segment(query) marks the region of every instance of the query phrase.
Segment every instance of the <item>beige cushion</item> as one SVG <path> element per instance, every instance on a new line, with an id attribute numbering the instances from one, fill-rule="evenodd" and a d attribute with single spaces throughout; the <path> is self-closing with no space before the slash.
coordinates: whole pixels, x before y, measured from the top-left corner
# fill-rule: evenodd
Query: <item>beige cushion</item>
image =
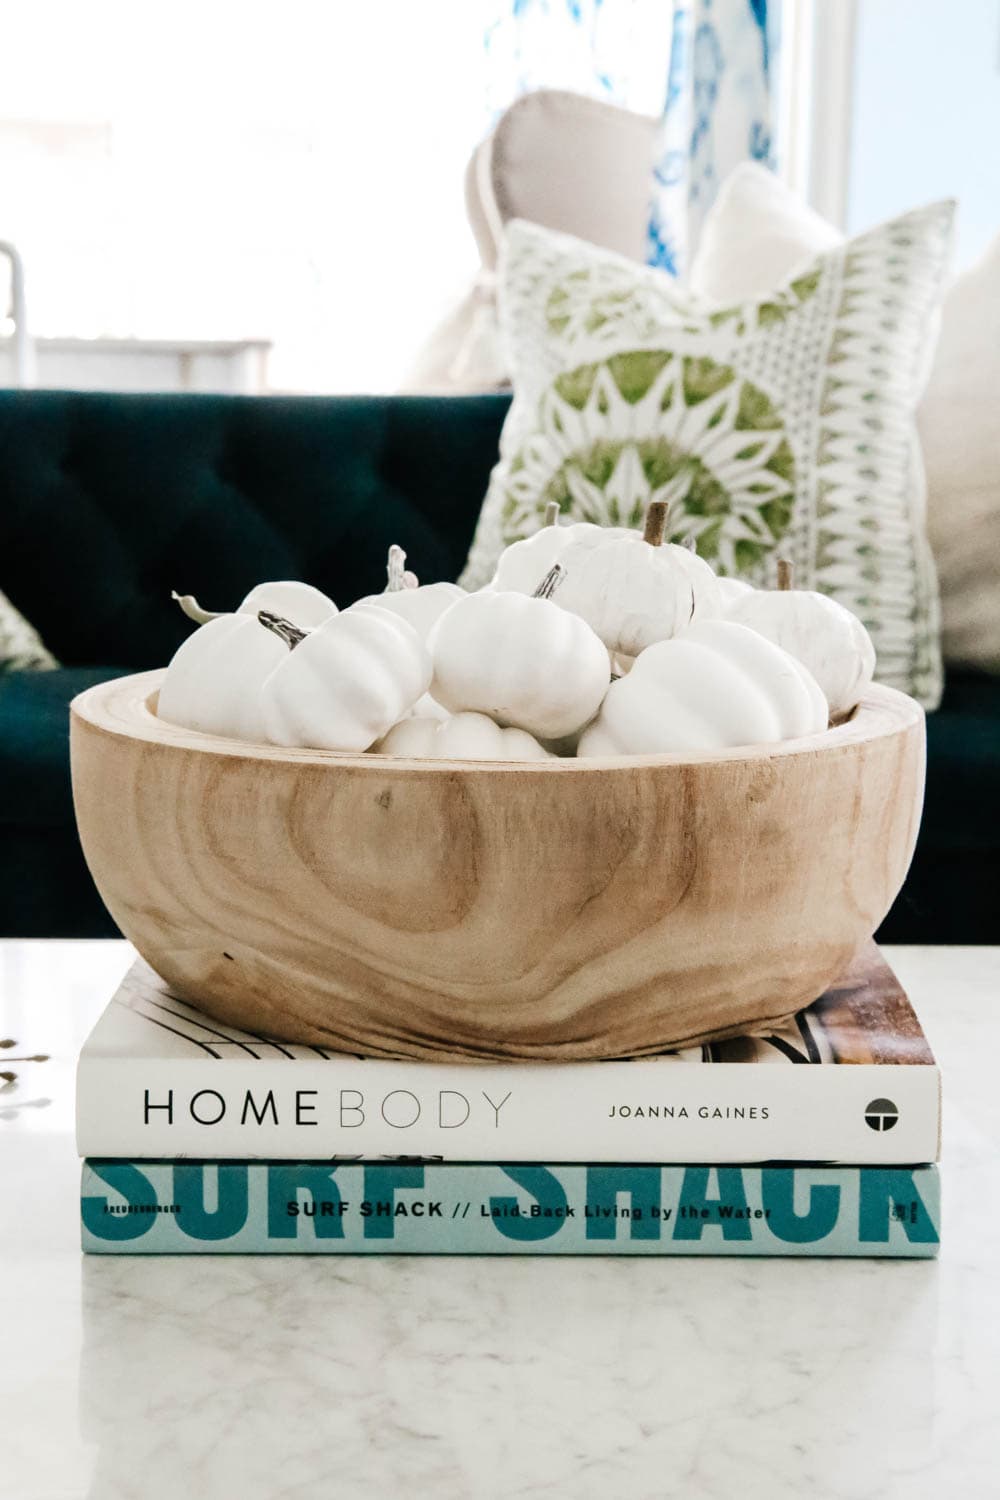
<path id="1" fill-rule="evenodd" d="M 42 670 L 54 668 L 58 663 L 48 651 L 35 630 L 4 594 L 0 592 L 0 673 L 17 670 Z"/>
<path id="2" fill-rule="evenodd" d="M 542 90 L 522 96 L 503 115 L 493 132 L 487 198 L 492 195 L 496 214 L 485 213 L 496 231 L 517 217 L 576 237 L 640 262 L 645 262 L 652 193 L 657 120 L 606 103 L 560 90 Z M 496 263 L 497 236 L 492 264 Z"/>
<path id="3" fill-rule="evenodd" d="M 927 530 L 937 566 L 941 600 L 944 661 L 1000 672 L 1000 236 L 980 264 L 956 279 L 946 294 L 941 314 L 940 335 L 917 418 L 927 483 Z M 774 176 L 755 164 L 744 164 L 729 176 L 708 216 L 690 277 L 692 289 L 719 305 L 762 294 L 815 255 L 843 238 Z"/>
<path id="4" fill-rule="evenodd" d="M 928 482 L 928 529 L 937 564 L 942 598 L 944 655 L 947 661 L 1000 672 L 1000 236 L 978 264 L 955 280 L 944 303 L 940 341 L 918 420 Z"/>
<path id="5" fill-rule="evenodd" d="M 505 224 L 515 217 L 565 232 L 640 262 L 645 260 L 653 181 L 652 172 L 658 123 L 655 119 L 565 91 L 540 90 L 522 96 L 511 105 L 472 156 L 465 175 L 466 210 L 486 273 L 438 325 L 418 354 L 402 387 L 408 393 L 461 393 L 494 390 L 507 384 L 506 361 L 499 337 L 493 276 Z"/>

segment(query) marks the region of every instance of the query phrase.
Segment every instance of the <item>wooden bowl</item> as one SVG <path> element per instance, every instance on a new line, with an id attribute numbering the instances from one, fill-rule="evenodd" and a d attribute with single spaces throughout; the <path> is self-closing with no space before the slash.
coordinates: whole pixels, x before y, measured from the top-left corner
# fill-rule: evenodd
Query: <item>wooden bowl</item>
<path id="1" fill-rule="evenodd" d="M 686 759 L 678 755 L 520 764 L 428 761 L 274 748 L 206 736 L 162 722 L 154 714 L 160 672 L 94 686 L 72 703 L 72 781 L 81 841 L 97 887 L 122 931 L 179 995 L 224 1021 L 276 1037 L 378 1056 L 575 1059 L 636 1055 L 773 1024 L 823 992 L 875 930 L 901 886 L 914 846 L 921 809 L 925 758 L 923 711 L 897 691 L 874 686 L 849 722 L 806 739 Z"/>

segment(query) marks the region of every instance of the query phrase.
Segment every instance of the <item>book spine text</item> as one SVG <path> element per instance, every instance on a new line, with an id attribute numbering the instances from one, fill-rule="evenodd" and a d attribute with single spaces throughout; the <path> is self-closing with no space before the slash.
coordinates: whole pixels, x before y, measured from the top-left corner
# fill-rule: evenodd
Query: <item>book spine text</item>
<path id="1" fill-rule="evenodd" d="M 78 1150 L 81 1157 L 316 1159 L 412 1156 L 453 1161 L 537 1161 L 759 1162 L 792 1160 L 881 1165 L 934 1161 L 938 1156 L 939 1076 L 936 1066 L 871 1065 L 829 1066 L 701 1064 L 662 1059 L 565 1065 L 436 1065 L 352 1059 L 289 1062 L 83 1058 L 79 1069 L 77 1099 Z"/>
<path id="2" fill-rule="evenodd" d="M 84 1162 L 81 1193 L 83 1250 L 93 1253 L 255 1253 L 562 1254 L 930 1257 L 938 1251 L 940 1215 L 938 1168 L 860 1167 L 471 1164 L 395 1162 L 167 1162 L 94 1160 Z"/>

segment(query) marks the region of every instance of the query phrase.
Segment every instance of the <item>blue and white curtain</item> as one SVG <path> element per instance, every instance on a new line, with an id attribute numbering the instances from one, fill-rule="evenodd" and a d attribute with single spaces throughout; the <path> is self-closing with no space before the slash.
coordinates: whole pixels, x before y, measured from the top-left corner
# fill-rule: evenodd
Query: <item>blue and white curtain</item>
<path id="1" fill-rule="evenodd" d="M 737 163 L 748 158 L 774 166 L 774 129 L 779 0 L 648 0 L 505 0 L 486 33 L 491 105 L 497 114 L 521 93 L 540 87 L 562 88 L 597 96 L 635 111 L 663 116 L 662 142 L 651 194 L 649 261 L 677 275 L 684 270 L 720 182 Z"/>

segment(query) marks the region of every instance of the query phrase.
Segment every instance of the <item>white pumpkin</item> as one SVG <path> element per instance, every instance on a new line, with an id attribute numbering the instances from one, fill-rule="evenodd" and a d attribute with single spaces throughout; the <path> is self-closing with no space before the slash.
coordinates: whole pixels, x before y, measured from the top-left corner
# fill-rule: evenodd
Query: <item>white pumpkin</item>
<path id="1" fill-rule="evenodd" d="M 450 713 L 427 692 L 422 695 L 413 706 L 407 717 L 416 717 L 440 721 L 446 720 L 451 717 Z"/>
<path id="2" fill-rule="evenodd" d="M 515 761 L 535 761 L 553 759 L 552 755 L 530 734 L 519 728 L 498 726 L 494 720 L 478 712 L 459 712 L 443 721 L 432 718 L 409 717 L 397 724 L 373 748 L 373 753 L 424 759 Z"/>
<path id="3" fill-rule="evenodd" d="M 826 698 L 808 671 L 793 656 L 744 626 L 721 620 L 708 620 L 694 626 L 681 637 L 652 645 L 638 657 L 630 673 L 611 685 L 595 723 L 584 732 L 577 753 L 582 756 L 710 752 L 732 747 L 767 744 L 818 732 L 828 725 Z"/>
<path id="4" fill-rule="evenodd" d="M 754 594 L 755 590 L 752 585 L 741 579 L 732 577 L 717 576 L 716 580 L 718 589 L 722 616 L 729 617 L 732 610 L 736 608 L 748 597 Z"/>
<path id="5" fill-rule="evenodd" d="M 876 662 L 875 648 L 864 624 L 849 610 L 836 601 L 815 591 L 792 589 L 791 564 L 779 563 L 779 589 L 754 591 L 732 609 L 727 617 L 753 630 L 791 654 L 811 672 L 825 694 L 832 718 L 841 718 L 855 708 L 873 678 Z"/>
<path id="6" fill-rule="evenodd" d="M 610 664 L 607 649 L 584 621 L 555 605 L 548 596 L 562 575 L 556 564 L 533 597 L 514 591 L 479 591 L 455 603 L 439 620 L 428 642 L 434 665 L 433 697 L 453 712 L 471 710 L 487 714 L 501 725 L 523 728 L 539 739 L 555 740 L 578 731 L 596 712 L 610 683 Z"/>
<path id="7" fill-rule="evenodd" d="M 406 620 L 425 642 L 438 617 L 458 599 L 465 597 L 465 591 L 457 584 L 443 582 L 419 586 L 414 574 L 405 572 L 406 553 L 398 545 L 389 548 L 387 571 L 388 577 L 387 589 L 381 593 L 365 596 L 350 608 L 376 607 L 388 610 Z"/>
<path id="8" fill-rule="evenodd" d="M 256 585 L 243 600 L 236 612 L 256 617 L 262 609 L 281 617 L 294 619 L 301 628 L 308 629 L 320 624 L 338 612 L 336 604 L 319 590 L 303 582 L 292 580 L 269 582 Z M 180 595 L 175 592 L 171 595 L 186 615 L 197 623 L 202 624 L 221 617 L 218 613 L 204 610 L 193 595 Z"/>
<path id="9" fill-rule="evenodd" d="M 282 581 L 260 584 L 254 587 L 240 605 L 237 612 L 257 617 L 260 611 L 268 611 L 281 617 L 292 619 L 303 629 L 310 629 L 320 625 L 338 613 L 337 607 L 332 600 L 315 587 L 300 581 Z"/>
<path id="10" fill-rule="evenodd" d="M 604 543 L 610 538 L 635 535 L 624 528 L 604 527 L 586 522 L 579 522 L 564 526 L 559 525 L 559 505 L 551 501 L 547 507 L 544 526 L 530 536 L 509 545 L 500 556 L 492 582 L 486 588 L 532 594 L 554 564 L 561 561 L 563 552 L 572 545 L 583 550 Z"/>
<path id="11" fill-rule="evenodd" d="M 667 511 L 665 502 L 650 504 L 644 533 L 630 532 L 568 545 L 558 558 L 568 574 L 556 603 L 586 620 L 612 653 L 633 658 L 652 643 L 674 637 L 696 620 L 722 613 L 716 576 L 708 565 L 686 546 L 662 543 Z"/>
<path id="12" fill-rule="evenodd" d="M 260 689 L 270 673 L 287 654 L 287 647 L 272 633 L 262 628 L 256 618 L 245 614 L 223 614 L 214 617 L 194 631 L 183 643 L 169 663 L 159 694 L 157 713 L 163 720 L 205 733 L 258 742 L 266 740 L 260 704 Z"/>
<path id="13" fill-rule="evenodd" d="M 404 716 L 430 685 L 431 663 L 427 650 L 411 626 L 385 610 L 346 610 L 307 634 L 286 621 L 263 612 L 260 620 L 284 642 L 284 656 L 264 682 L 260 693 L 261 711 L 267 739 L 280 746 L 363 752 Z"/>

